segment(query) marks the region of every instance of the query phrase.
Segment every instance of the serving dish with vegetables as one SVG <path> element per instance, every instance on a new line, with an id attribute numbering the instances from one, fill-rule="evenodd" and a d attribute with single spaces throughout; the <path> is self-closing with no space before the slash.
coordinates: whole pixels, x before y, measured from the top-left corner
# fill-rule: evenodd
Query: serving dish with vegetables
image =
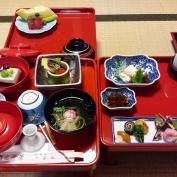
<path id="1" fill-rule="evenodd" d="M 159 115 L 157 115 L 154 117 L 143 116 L 139 117 L 124 117 L 114 116 L 112 117 L 113 131 L 113 139 L 115 143 L 167 143 L 177 143 L 177 117 L 165 116 Z"/>
<path id="2" fill-rule="evenodd" d="M 78 54 L 48 54 L 44 55 L 39 55 L 36 62 L 35 69 L 35 86 L 39 88 L 51 90 L 55 90 L 59 88 L 70 87 L 76 87 L 80 85 L 82 81 L 82 76 L 80 58 Z"/>
<path id="3" fill-rule="evenodd" d="M 109 58 L 107 59 L 104 64 L 105 70 L 105 77 L 116 85 L 119 86 L 146 86 L 151 85 L 160 78 L 160 73 L 158 69 L 158 65 L 156 61 L 152 58 L 149 57 L 145 55 L 138 55 L 126 56 L 120 55 L 116 55 Z"/>

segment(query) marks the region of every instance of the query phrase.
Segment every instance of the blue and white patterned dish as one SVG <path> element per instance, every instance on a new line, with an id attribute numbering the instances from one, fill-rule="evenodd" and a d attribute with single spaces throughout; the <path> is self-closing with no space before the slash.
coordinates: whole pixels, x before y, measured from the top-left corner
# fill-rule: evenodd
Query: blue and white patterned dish
<path id="1" fill-rule="evenodd" d="M 20 16 L 19 15 L 16 19 L 15 24 L 18 29 L 19 30 L 25 33 L 32 34 L 38 34 L 48 31 L 54 27 L 56 25 L 57 21 L 57 20 L 52 21 L 47 23 L 44 25 L 43 26 L 41 29 L 35 29 L 33 30 L 29 29 L 27 22 L 22 20 Z"/>
<path id="2" fill-rule="evenodd" d="M 125 110 L 130 109 L 137 103 L 135 95 L 135 92 L 127 87 L 118 88 L 108 87 L 106 88 L 102 91 L 101 90 L 100 96 L 101 94 L 101 101 L 102 105 L 111 110 Z M 107 100 L 107 96 L 111 93 L 115 93 L 113 92 L 117 93 L 121 93 L 126 96 L 128 97 L 128 101 L 129 101 L 128 105 L 124 107 L 110 107 L 106 104 Z"/>
<path id="3" fill-rule="evenodd" d="M 105 61 L 104 65 L 105 69 L 105 77 L 116 85 L 121 86 L 146 86 L 151 85 L 157 80 L 160 78 L 160 73 L 158 69 L 158 65 L 155 59 L 151 58 L 150 58 L 146 55 L 141 55 L 127 56 L 115 55 Z M 136 67 L 140 67 L 143 71 L 143 72 L 147 72 L 150 81 L 147 83 L 126 83 L 119 79 L 117 79 L 117 77 L 127 66 L 132 65 Z M 121 66 L 119 66 L 119 64 L 121 61 Z"/>

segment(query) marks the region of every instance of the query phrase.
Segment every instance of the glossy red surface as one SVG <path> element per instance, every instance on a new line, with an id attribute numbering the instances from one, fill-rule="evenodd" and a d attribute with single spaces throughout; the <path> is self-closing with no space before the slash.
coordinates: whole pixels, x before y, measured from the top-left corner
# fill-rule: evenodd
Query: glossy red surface
<path id="1" fill-rule="evenodd" d="M 66 9 L 53 9 L 58 15 L 58 21 L 57 25 L 51 30 L 47 32 L 42 34 L 30 35 L 18 31 L 14 24 L 16 16 L 12 23 L 12 25 L 8 37 L 6 41 L 5 48 L 9 48 L 9 46 L 18 45 L 23 42 L 24 46 L 30 44 L 32 48 L 38 50 L 42 53 L 60 53 L 61 50 L 64 44 L 73 38 L 82 38 L 91 45 L 96 52 L 96 40 L 95 17 L 95 13 L 94 9 L 90 8 L 74 8 Z M 18 171 L 24 172 L 27 171 L 31 171 L 35 172 L 40 171 L 48 171 L 77 172 L 86 172 L 90 173 L 94 170 L 98 160 L 99 156 L 99 130 L 98 124 L 96 124 L 92 138 L 89 144 L 82 149 L 82 152 L 91 151 L 97 155 L 91 162 L 71 163 L 47 164 L 23 164 L 17 165 L 13 164 L 0 164 L 1 173 L 3 171 L 7 172 L 13 171 L 17 172 Z M 89 93 L 97 103 L 98 99 L 97 98 L 98 92 L 97 88 L 96 65 L 94 60 L 88 59 L 81 59 L 82 69 L 82 80 L 81 89 Z M 23 90 L 20 91 L 20 93 L 28 89 L 37 89 L 34 85 L 34 67 L 30 67 L 30 76 L 28 82 L 23 86 Z M 46 97 L 50 96 L 50 92 L 40 90 Z M 13 101 L 11 102 L 17 103 L 13 96 L 9 98 Z M 97 111 L 96 121 L 98 121 L 98 113 Z"/>
<path id="2" fill-rule="evenodd" d="M 23 119 L 23 117 L 20 110 L 13 104 L 9 102 L 0 101 L 0 119 L 1 117 L 0 124 L 0 152 L 6 150 L 16 143 L 17 143 L 18 140 L 21 134 Z"/>
<path id="3" fill-rule="evenodd" d="M 27 44 L 23 45 L 22 43 L 16 46 L 12 45 L 14 46 L 9 46 L 9 48 L 0 49 L 0 55 L 5 56 L 9 56 L 24 57 L 33 57 L 38 55 L 41 53 L 37 50 L 33 49 L 28 45 Z"/>
<path id="4" fill-rule="evenodd" d="M 92 162 L 88 163 L 87 162 L 83 163 L 68 163 L 62 164 L 64 163 L 54 164 L 24 164 L 16 165 L 0 164 L 0 168 L 4 171 L 62 171 L 77 171 L 79 168 L 79 171 L 92 171 L 95 167 L 97 163 L 99 156 L 99 136 L 98 117 L 98 111 L 95 118 L 96 123 L 95 121 L 94 127 L 84 130 L 87 131 L 91 131 L 89 137 L 88 135 L 87 140 L 84 139 L 85 142 L 79 142 L 79 134 L 76 138 L 78 143 L 78 147 L 74 149 L 76 149 L 82 152 L 85 152 L 89 150 L 94 152 L 95 154 L 96 152 L 96 157 Z M 96 68 L 96 64 L 94 60 L 90 59 L 81 59 L 82 73 L 82 83 L 80 87 L 80 89 L 82 89 L 91 95 L 94 100 L 95 100 L 96 104 L 97 105 L 98 105 L 97 98 L 98 93 L 97 92 L 97 85 Z M 38 90 L 37 89 L 34 85 L 34 68 L 30 68 L 30 77 L 27 83 L 24 85 L 23 90 L 32 89 Z M 62 137 L 58 143 L 57 141 L 57 147 L 61 148 L 62 149 L 67 145 L 67 141 Z M 52 91 L 50 92 L 39 90 L 42 91 L 45 96 L 48 97 L 52 94 Z M 16 99 L 13 99 L 12 102 L 16 103 Z M 82 134 L 81 136 L 81 140 L 83 141 Z M 63 142 L 65 144 L 59 144 Z M 72 137 L 70 140 L 73 141 Z M 71 142 L 68 143 L 71 144 Z M 72 143 L 75 144 L 75 142 Z"/>
<path id="5" fill-rule="evenodd" d="M 175 50 L 177 50 L 177 32 L 171 32 L 171 35 L 174 47 L 175 47 Z"/>
<path id="6" fill-rule="evenodd" d="M 31 48 L 33 48 L 40 51 L 40 52 L 44 54 L 55 53 L 60 53 L 60 52 L 65 44 L 73 38 L 79 38 L 84 39 L 84 41 L 91 45 L 94 50 L 96 51 L 96 35 L 95 18 L 95 14 L 94 9 L 88 8 L 78 9 L 80 8 L 75 8 L 70 9 L 53 9 L 53 10 L 58 16 L 57 25 L 49 31 L 41 34 L 32 35 L 21 32 L 16 28 L 14 24 L 16 17 L 15 15 L 8 38 L 6 42 L 5 47 L 7 48 L 11 45 L 17 45 L 23 42 L 25 44 L 30 44 Z"/>
<path id="7" fill-rule="evenodd" d="M 29 66 L 28 64 L 24 59 L 16 57 L 4 57 L 0 59 L 0 68 L 3 64 L 7 64 L 10 67 L 19 68 L 21 71 L 21 75 L 19 81 L 15 84 L 11 85 L 13 84 L 8 84 L 0 83 L 0 92 L 4 93 L 6 94 L 11 92 L 12 93 L 15 95 L 16 91 L 19 91 L 23 85 L 24 85 L 28 78 L 29 74 Z"/>
<path id="8" fill-rule="evenodd" d="M 167 147 L 172 148 L 169 150 L 177 150 L 177 144 L 114 144 L 112 138 L 112 129 L 111 116 L 153 116 L 159 114 L 166 115 L 177 116 L 177 111 L 176 106 L 177 96 L 176 92 L 177 86 L 177 81 L 170 77 L 168 73 L 168 64 L 172 57 L 152 57 L 157 60 L 159 69 L 161 74 L 160 79 L 154 84 L 150 86 L 138 88 L 132 88 L 135 92 L 137 100 L 137 103 L 133 109 L 124 111 L 110 111 L 103 107 L 99 102 L 100 118 L 100 131 L 101 141 L 106 147 L 116 151 L 127 150 L 127 151 L 136 150 L 147 150 L 146 147 L 152 150 L 159 150 L 160 152 L 159 146 L 164 150 L 168 149 Z M 99 91 L 103 90 L 106 87 L 110 86 L 117 87 L 107 80 L 104 75 L 104 62 L 106 58 L 101 58 L 98 63 L 99 83 Z M 139 149 L 135 149 L 139 147 Z"/>

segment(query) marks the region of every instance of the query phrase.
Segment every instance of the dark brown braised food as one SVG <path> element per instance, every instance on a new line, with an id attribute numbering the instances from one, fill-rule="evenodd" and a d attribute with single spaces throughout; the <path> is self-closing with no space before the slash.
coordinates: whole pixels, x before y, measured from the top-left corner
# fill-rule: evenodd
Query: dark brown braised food
<path id="1" fill-rule="evenodd" d="M 128 97 L 124 95 L 121 93 L 110 93 L 107 98 L 107 105 L 110 107 L 122 107 L 127 106 L 127 105 L 129 101 L 128 102 Z"/>

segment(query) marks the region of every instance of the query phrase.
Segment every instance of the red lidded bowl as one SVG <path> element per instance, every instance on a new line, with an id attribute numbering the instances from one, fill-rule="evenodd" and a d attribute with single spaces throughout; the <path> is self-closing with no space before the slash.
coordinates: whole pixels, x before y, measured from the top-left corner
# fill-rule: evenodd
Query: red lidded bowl
<path id="1" fill-rule="evenodd" d="M 21 111 L 13 104 L 9 102 L 5 101 L 0 101 L 0 152 L 7 150 L 9 148 L 15 144 L 16 144 L 20 137 L 22 130 L 23 117 Z"/>
<path id="2" fill-rule="evenodd" d="M 21 44 L 14 45 L 10 45 L 9 48 L 0 49 L 0 55 L 5 56 L 10 56 L 19 57 L 24 59 L 31 65 L 29 66 L 33 66 L 35 64 L 36 58 L 41 52 L 35 49 L 31 48 L 31 46 L 27 44 L 25 44 L 19 43 Z"/>

